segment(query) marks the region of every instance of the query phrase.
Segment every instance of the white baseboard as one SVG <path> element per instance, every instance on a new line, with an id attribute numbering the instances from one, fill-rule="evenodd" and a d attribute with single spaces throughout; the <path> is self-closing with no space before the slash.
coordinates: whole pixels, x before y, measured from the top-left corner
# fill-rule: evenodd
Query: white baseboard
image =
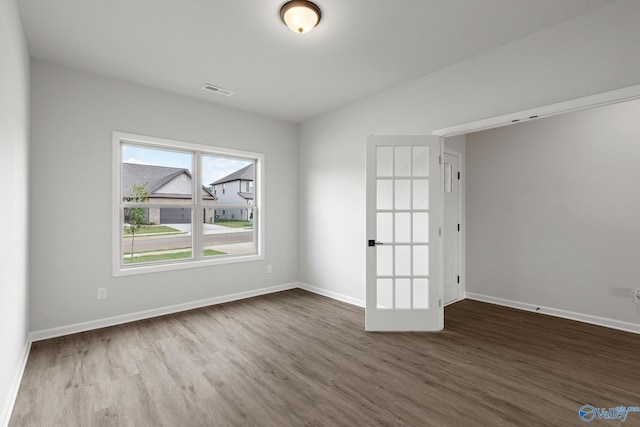
<path id="1" fill-rule="evenodd" d="M 455 299 L 454 299 L 450 301 L 444 303 L 444 307 L 446 307 L 450 305 L 454 304 L 461 301 L 465 299 L 464 297 L 460 297 Z M 464 295 L 464 294 L 465 293 L 461 294 Z"/>
<path id="2" fill-rule="evenodd" d="M 356 306 L 362 307 L 366 307 L 366 301 L 358 299 L 342 294 L 321 288 L 316 287 L 305 283 L 299 282 L 297 286 L 301 289 L 327 297 Z"/>
<path id="3" fill-rule="evenodd" d="M 18 366 L 12 382 L 5 402 L 0 413 L 0 427 L 7 427 L 9 423 L 13 409 L 17 396 L 24 372 L 29 355 L 32 341 L 29 335 L 22 353 L 22 357 Z"/>
<path id="4" fill-rule="evenodd" d="M 633 333 L 640 334 L 640 324 L 637 324 L 611 319 L 585 314 L 568 311 L 549 307 L 539 306 L 532 304 L 520 302 L 494 297 L 468 292 L 466 292 L 466 297 L 469 299 L 508 307 L 558 317 L 596 325 Z"/>
<path id="5" fill-rule="evenodd" d="M 30 336 L 32 341 L 38 341 L 67 335 L 121 324 L 194 309 L 239 300 L 286 290 L 294 289 L 298 287 L 298 282 L 276 286 L 205 299 L 196 301 L 148 310 L 117 316 L 90 321 L 32 332 Z"/>

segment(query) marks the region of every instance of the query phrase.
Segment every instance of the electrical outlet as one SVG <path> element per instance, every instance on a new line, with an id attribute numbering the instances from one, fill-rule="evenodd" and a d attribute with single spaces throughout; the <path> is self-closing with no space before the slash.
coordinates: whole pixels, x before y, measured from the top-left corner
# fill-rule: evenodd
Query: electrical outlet
<path id="1" fill-rule="evenodd" d="M 635 289 L 634 294 L 634 303 L 639 304 L 640 304 L 640 289 Z"/>
<path id="2" fill-rule="evenodd" d="M 107 288 L 98 288 L 98 292 L 97 296 L 98 300 L 102 300 L 107 298 Z"/>
<path id="3" fill-rule="evenodd" d="M 268 274 L 272 273 L 272 265 L 270 264 L 268 265 L 267 266 L 267 273 L 270 273 Z"/>

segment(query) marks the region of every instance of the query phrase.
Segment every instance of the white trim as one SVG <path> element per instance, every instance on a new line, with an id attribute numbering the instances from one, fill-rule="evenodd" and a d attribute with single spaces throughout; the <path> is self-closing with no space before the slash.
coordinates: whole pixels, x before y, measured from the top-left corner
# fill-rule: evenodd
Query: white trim
<path id="1" fill-rule="evenodd" d="M 207 267 L 218 265 L 231 264 L 245 262 L 258 261 L 266 259 L 263 255 L 250 254 L 246 255 L 219 255 L 212 259 L 204 259 L 198 260 L 194 258 L 181 260 L 167 261 L 161 264 L 142 264 L 138 266 L 130 268 L 124 268 L 113 273 L 113 277 L 122 277 L 150 273 Z"/>
<path id="2" fill-rule="evenodd" d="M 545 117 L 602 106 L 633 100 L 640 98 L 640 85 L 636 85 L 575 99 L 544 106 L 521 111 L 486 119 L 435 130 L 432 134 L 445 137 L 465 134 L 518 123 L 522 123 L 527 121 Z"/>
<path id="3" fill-rule="evenodd" d="M 466 220 L 464 200 L 465 195 L 463 185 L 463 178 L 465 175 L 463 168 L 463 154 L 445 146 L 442 154 L 448 154 L 458 158 L 458 170 L 461 175 L 458 186 L 458 212 L 459 218 L 458 218 L 461 229 L 458 236 L 459 262 L 458 268 L 460 279 L 458 290 L 458 297 L 450 302 L 444 304 L 445 306 L 463 299 L 466 292 L 466 278 L 463 272 L 466 271 L 466 261 L 465 257 L 466 247 L 466 241 L 465 237 L 466 229 Z M 443 248 L 443 264 L 444 262 L 444 246 Z M 443 220 L 444 218 L 444 210 L 443 212 Z M 455 177 L 451 179 L 458 179 Z M 443 208 L 444 206 L 444 199 L 443 201 Z"/>
<path id="4" fill-rule="evenodd" d="M 125 135 L 118 132 L 112 132 L 112 195 L 111 199 L 112 211 L 112 225 L 111 229 L 112 243 L 112 260 L 111 258 L 113 276 L 116 276 L 120 270 L 120 241 L 121 231 L 114 232 L 120 228 L 120 224 L 124 222 L 123 215 L 120 208 L 120 198 L 122 185 L 121 182 L 121 174 L 122 152 L 120 138 Z"/>
<path id="5" fill-rule="evenodd" d="M 474 293 L 466 292 L 466 298 L 474 300 L 499 305 L 522 310 L 573 320 L 596 325 L 638 334 L 640 334 L 640 324 L 631 323 L 617 320 L 563 310 L 559 309 L 520 302 L 494 297 Z"/>
<path id="6" fill-rule="evenodd" d="M 28 335 L 27 341 L 23 350 L 20 362 L 17 368 L 10 386 L 8 395 L 0 413 L 0 427 L 7 427 L 11 417 L 18 393 L 29 355 L 32 341 L 31 338 L 31 334 Z"/>
<path id="7" fill-rule="evenodd" d="M 262 197 L 265 186 L 265 155 L 261 153 L 160 138 L 116 131 L 112 131 L 112 276 L 117 277 L 157 272 L 195 268 L 225 264 L 264 260 L 266 256 L 265 251 L 265 218 Z M 205 207 L 199 201 L 199 197 L 193 197 L 190 204 L 151 203 L 148 207 L 179 207 L 192 209 L 192 249 L 195 253 L 192 258 L 166 262 L 131 266 L 122 264 L 120 242 L 122 230 L 123 214 L 122 208 L 132 205 L 121 200 L 121 186 L 122 142 L 143 147 L 153 147 L 192 154 L 192 194 L 198 194 L 202 184 L 199 169 L 201 167 L 200 156 L 210 154 L 233 157 L 253 161 L 255 166 L 254 195 L 254 204 L 249 207 L 255 211 L 253 232 L 255 253 L 239 255 L 220 256 L 204 258 L 199 250 L 202 246 L 202 223 L 201 208 Z M 248 205 L 238 205 L 239 209 L 249 209 Z"/>
<path id="8" fill-rule="evenodd" d="M 444 307 L 446 307 L 453 304 L 461 301 L 465 299 L 466 298 L 461 297 L 456 299 L 455 299 L 448 302 L 444 303 Z"/>
<path id="9" fill-rule="evenodd" d="M 299 282 L 298 285 L 299 288 L 307 291 L 313 293 L 323 296 L 346 303 L 356 306 L 364 308 L 366 304 L 365 300 L 355 298 L 342 294 L 332 291 L 310 285 L 305 283 Z"/>
<path id="10" fill-rule="evenodd" d="M 213 152 L 217 154 L 226 155 L 251 160 L 255 159 L 261 153 L 257 153 L 244 150 L 240 150 L 224 147 L 202 144 L 194 143 L 178 140 L 167 139 L 118 131 L 113 131 L 113 139 L 119 141 L 124 141 L 134 145 L 139 144 L 148 146 L 153 145 L 163 148 L 171 149 L 173 151 L 180 151 L 181 148 L 183 152 L 192 151 Z"/>
<path id="11" fill-rule="evenodd" d="M 165 315 L 177 313 L 189 310 L 253 297 L 298 288 L 298 283 L 291 283 L 280 285 L 211 298 L 154 309 L 127 314 L 85 322 L 38 331 L 32 332 L 31 337 L 32 341 L 38 341 L 107 327 Z"/>

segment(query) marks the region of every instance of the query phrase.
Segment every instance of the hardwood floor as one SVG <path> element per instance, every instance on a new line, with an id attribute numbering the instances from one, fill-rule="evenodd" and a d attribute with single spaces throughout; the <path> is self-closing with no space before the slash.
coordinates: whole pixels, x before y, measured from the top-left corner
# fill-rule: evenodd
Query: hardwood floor
<path id="1" fill-rule="evenodd" d="M 300 290 L 294 290 L 35 343 L 34 342 L 9 426 L 360 426 L 388 425 L 427 426 L 583 425 L 577 410 L 586 403 L 599 407 L 640 406 L 640 336 L 632 334 L 467 300 L 446 307 L 446 330 L 438 333 L 364 333 L 364 310 Z M 630 413 L 625 425 L 640 425 L 640 413 Z M 620 421 L 595 421 L 589 425 L 618 425 Z"/>

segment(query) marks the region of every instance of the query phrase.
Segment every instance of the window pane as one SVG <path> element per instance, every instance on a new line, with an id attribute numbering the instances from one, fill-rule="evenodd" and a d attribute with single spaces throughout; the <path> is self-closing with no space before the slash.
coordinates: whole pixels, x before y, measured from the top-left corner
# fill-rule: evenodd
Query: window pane
<path id="1" fill-rule="evenodd" d="M 203 257 L 212 257 L 224 255 L 232 255 L 253 254 L 257 253 L 256 244 L 254 240 L 254 232 L 253 221 L 257 221 L 258 211 L 254 208 L 249 209 L 236 209 L 237 213 L 246 217 L 248 214 L 251 219 L 247 221 L 237 220 L 220 220 L 217 222 L 203 224 Z M 219 216 L 230 215 L 231 210 L 225 209 L 225 215 L 222 209 L 212 209 L 212 216 Z M 204 208 L 205 211 L 209 209 Z"/>
<path id="2" fill-rule="evenodd" d="M 422 308 L 429 309 L 429 297 L 428 293 L 429 289 L 429 283 L 428 279 L 424 278 L 418 278 L 413 280 L 413 308 Z"/>
<path id="3" fill-rule="evenodd" d="M 377 279 L 377 303 L 376 305 L 378 309 L 393 309 L 393 288 L 392 279 Z"/>
<path id="4" fill-rule="evenodd" d="M 425 176 L 425 177 L 429 175 L 429 147 L 415 146 L 413 148 L 413 176 Z"/>
<path id="5" fill-rule="evenodd" d="M 411 233 L 410 229 L 411 225 L 410 219 L 412 214 L 406 212 L 395 213 L 395 242 L 400 243 L 411 243 Z"/>
<path id="6" fill-rule="evenodd" d="M 413 245 L 413 276 L 429 276 L 429 247 L 425 245 Z"/>
<path id="7" fill-rule="evenodd" d="M 255 162 L 251 160 L 212 155 L 202 155 L 202 178 L 203 186 L 201 193 L 203 208 L 203 240 L 204 244 L 203 253 L 204 257 L 239 254 L 251 254 L 256 253 L 254 238 L 254 225 L 256 221 L 257 211 L 255 207 Z"/>
<path id="8" fill-rule="evenodd" d="M 395 284 L 395 309 L 411 309 L 411 279 L 396 279 Z"/>
<path id="9" fill-rule="evenodd" d="M 411 275 L 411 271 L 410 267 L 411 263 L 411 246 L 395 246 L 395 274 L 401 276 L 406 276 Z"/>
<path id="10" fill-rule="evenodd" d="M 401 146 L 395 146 L 395 177 L 406 177 L 411 176 L 411 147 Z"/>
<path id="11" fill-rule="evenodd" d="M 429 181 L 420 179 L 413 181 L 413 209 L 429 209 L 429 189 L 428 187 Z"/>
<path id="12" fill-rule="evenodd" d="M 188 153 L 132 145 L 122 144 L 121 185 L 121 193 L 123 202 L 134 202 L 177 203 L 192 204 L 192 177 L 191 172 L 193 156 Z M 161 217 L 153 217 L 155 225 L 161 223 Z"/>
<path id="13" fill-rule="evenodd" d="M 210 224 L 232 221 L 239 221 L 248 222 L 250 226 L 253 222 L 251 215 L 251 208 L 255 203 L 255 162 L 251 160 L 211 155 L 202 155 L 202 178 L 203 186 L 201 193 L 203 205 L 214 207 L 217 212 L 208 212 L 204 220 Z"/>
<path id="14" fill-rule="evenodd" d="M 167 214 L 166 210 L 159 208 L 130 207 L 123 209 L 124 224 L 122 232 L 121 248 L 122 264 L 132 264 L 163 262 L 179 259 L 187 259 L 192 258 L 192 247 L 191 222 L 192 212 L 191 208 L 169 208 L 171 215 L 182 218 L 182 222 L 170 225 L 160 224 L 152 224 L 151 218 L 161 217 Z"/>
<path id="15" fill-rule="evenodd" d="M 393 204 L 392 202 L 393 198 L 393 186 L 392 188 L 393 180 L 377 180 L 377 209 L 393 209 Z"/>
<path id="16" fill-rule="evenodd" d="M 379 242 L 389 243 L 393 242 L 393 213 L 377 213 L 377 218 L 376 225 L 377 227 L 376 240 L 381 241 Z"/>
<path id="17" fill-rule="evenodd" d="M 393 154 L 392 147 L 377 147 L 376 152 L 376 175 L 379 177 L 389 177 L 393 175 L 393 162 L 392 164 Z"/>
<path id="18" fill-rule="evenodd" d="M 377 254 L 376 259 L 377 270 L 376 273 L 379 276 L 389 276 L 393 274 L 393 260 L 392 258 L 393 250 L 391 246 L 377 246 L 376 249 Z"/>
<path id="19" fill-rule="evenodd" d="M 411 180 L 395 180 L 395 209 L 407 209 L 407 210 L 411 208 Z"/>
<path id="20" fill-rule="evenodd" d="M 417 212 L 413 214 L 413 243 L 429 243 L 429 214 L 425 212 Z"/>

